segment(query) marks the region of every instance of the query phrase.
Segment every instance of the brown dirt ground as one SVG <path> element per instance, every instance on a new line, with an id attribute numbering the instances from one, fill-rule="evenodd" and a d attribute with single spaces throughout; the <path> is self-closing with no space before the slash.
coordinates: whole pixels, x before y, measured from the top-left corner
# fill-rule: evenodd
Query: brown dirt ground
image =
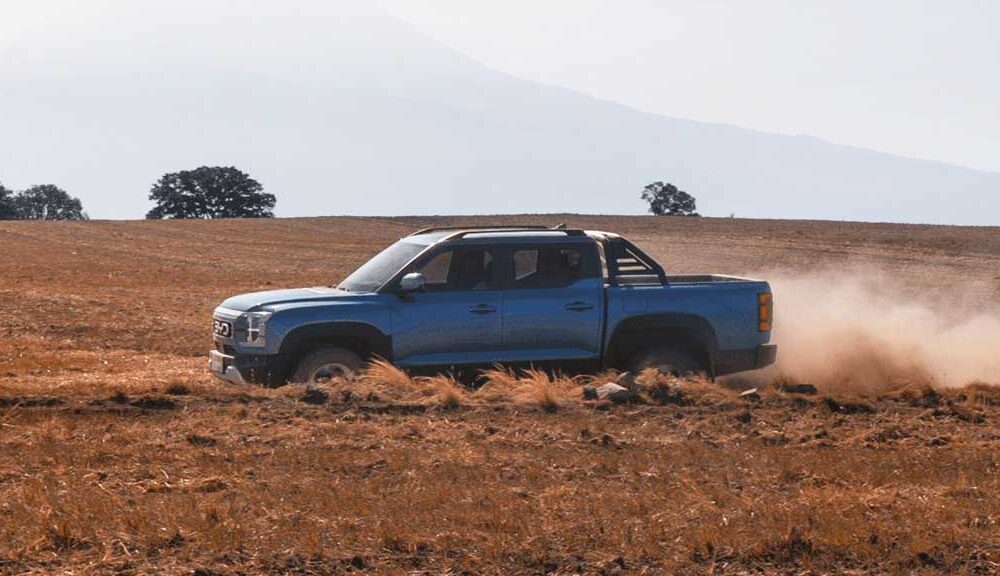
<path id="1" fill-rule="evenodd" d="M 721 386 L 701 382 L 667 383 L 677 394 L 662 402 L 617 406 L 581 402 L 578 381 L 549 381 L 538 373 L 516 380 L 498 373 L 481 391 L 463 390 L 445 378 L 416 381 L 384 368 L 353 388 L 334 386 L 315 400 L 300 388 L 240 389 L 215 383 L 205 372 L 210 310 L 228 294 L 259 289 L 332 283 L 388 243 L 420 226 L 458 221 L 440 218 L 320 218 L 256 221 L 174 222 L 0 223 L 0 574 L 42 573 L 313 574 L 368 573 L 393 574 L 1000 574 L 1000 391 L 987 385 L 935 391 L 920 383 L 888 386 L 870 395 L 787 395 L 765 384 L 758 402 L 747 402 Z M 900 279 L 912 291 L 969 292 L 992 307 L 1000 300 L 1000 229 L 817 222 L 564 215 L 540 217 L 463 218 L 461 222 L 558 222 L 625 233 L 674 272 L 797 274 L 828 268 L 873 267 Z"/>

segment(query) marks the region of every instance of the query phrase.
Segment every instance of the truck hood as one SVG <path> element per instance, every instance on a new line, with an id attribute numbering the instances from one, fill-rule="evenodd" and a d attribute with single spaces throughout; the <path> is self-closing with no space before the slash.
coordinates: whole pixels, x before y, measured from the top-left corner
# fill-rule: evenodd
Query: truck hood
<path id="1" fill-rule="evenodd" d="M 222 303 L 221 307 L 236 311 L 243 312 L 265 307 L 288 305 L 317 302 L 325 302 L 344 299 L 356 299 L 361 293 L 343 291 L 332 287 L 315 287 L 309 288 L 286 289 L 257 292 L 242 294 L 229 298 Z"/>

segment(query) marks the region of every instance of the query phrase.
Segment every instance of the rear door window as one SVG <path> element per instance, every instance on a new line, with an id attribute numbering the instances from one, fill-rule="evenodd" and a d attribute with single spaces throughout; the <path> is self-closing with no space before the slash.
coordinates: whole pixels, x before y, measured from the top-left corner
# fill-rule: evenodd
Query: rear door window
<path id="1" fill-rule="evenodd" d="M 568 286 L 581 279 L 596 277 L 597 272 L 592 251 L 589 247 L 577 246 L 555 246 L 526 247 L 515 249 L 513 256 L 513 289 L 554 289 Z"/>

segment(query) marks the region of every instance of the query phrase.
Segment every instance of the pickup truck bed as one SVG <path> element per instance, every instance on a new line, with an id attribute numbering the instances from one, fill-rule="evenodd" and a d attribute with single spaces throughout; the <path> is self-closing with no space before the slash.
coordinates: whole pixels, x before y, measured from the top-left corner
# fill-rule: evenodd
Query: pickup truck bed
<path id="1" fill-rule="evenodd" d="M 773 362 L 773 348 L 764 347 L 769 341 L 769 332 L 748 332 L 745 327 L 758 325 L 758 294 L 769 293 L 767 282 L 728 276 L 668 276 L 668 284 L 630 284 L 608 288 L 608 324 L 610 331 L 607 335 L 606 349 L 618 356 L 628 356 L 631 350 L 613 351 L 617 330 L 631 329 L 637 322 L 642 323 L 639 332 L 646 335 L 682 330 L 684 342 L 672 341 L 671 345 L 691 352 L 691 340 L 699 342 L 695 356 L 700 358 L 703 365 L 711 365 L 710 375 L 719 376 L 764 366 Z"/>

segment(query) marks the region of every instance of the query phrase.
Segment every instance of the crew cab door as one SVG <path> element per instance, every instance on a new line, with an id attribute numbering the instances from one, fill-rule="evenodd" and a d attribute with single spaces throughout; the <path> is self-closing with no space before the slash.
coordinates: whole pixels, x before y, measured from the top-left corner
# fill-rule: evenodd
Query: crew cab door
<path id="1" fill-rule="evenodd" d="M 419 272 L 424 275 L 425 286 L 422 291 L 412 292 L 392 299 L 390 306 L 394 360 L 400 366 L 451 365 L 494 362 L 502 340 L 502 298 L 493 263 L 494 252 L 488 247 L 476 246 L 452 246 L 429 254 L 407 268 L 406 273 Z"/>
<path id="2" fill-rule="evenodd" d="M 600 354 L 604 288 L 596 245 L 578 243 L 548 244 L 512 246 L 503 260 L 507 270 L 503 295 L 503 336 L 505 361 L 581 360 L 598 358 Z"/>

